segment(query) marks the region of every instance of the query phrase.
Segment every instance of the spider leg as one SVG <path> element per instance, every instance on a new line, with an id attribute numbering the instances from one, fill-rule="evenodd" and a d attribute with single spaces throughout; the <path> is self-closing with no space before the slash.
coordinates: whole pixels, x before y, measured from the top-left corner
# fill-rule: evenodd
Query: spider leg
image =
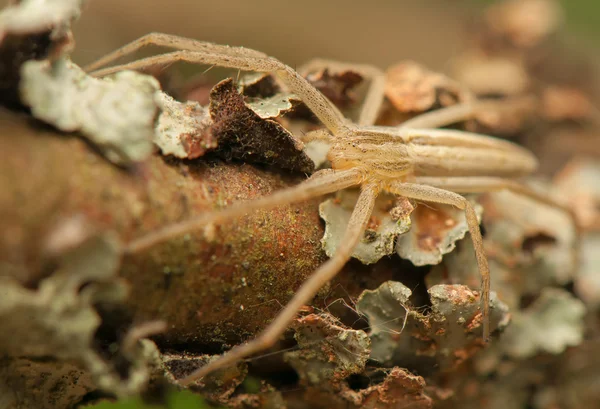
<path id="1" fill-rule="evenodd" d="M 91 75 L 99 77 L 123 70 L 142 70 L 154 66 L 164 66 L 181 61 L 197 64 L 213 65 L 245 71 L 266 72 L 273 73 L 294 93 L 299 97 L 330 131 L 333 135 L 342 137 L 352 132 L 355 126 L 347 121 L 339 111 L 329 100 L 293 69 L 276 59 L 253 50 L 240 47 L 231 47 L 209 43 L 200 43 L 203 47 L 202 51 L 196 51 L 182 50 L 161 54 L 127 63 L 109 67 L 92 72 Z"/>
<path id="2" fill-rule="evenodd" d="M 489 339 L 490 329 L 490 314 L 489 310 L 490 296 L 490 277 L 488 261 L 484 250 L 483 241 L 476 213 L 469 201 L 459 194 L 450 191 L 427 185 L 414 183 L 393 183 L 386 190 L 405 197 L 424 201 L 452 205 L 460 209 L 465 211 L 466 219 L 475 250 L 478 267 L 481 277 L 481 308 L 483 312 L 483 338 L 486 343 Z"/>
<path id="3" fill-rule="evenodd" d="M 209 225 L 242 216 L 252 211 L 260 209 L 267 210 L 278 206 L 306 200 L 340 190 L 360 183 L 362 176 L 358 170 L 353 169 L 345 171 L 317 173 L 307 180 L 293 187 L 278 191 L 273 194 L 250 201 L 237 203 L 220 211 L 206 213 L 197 217 L 168 225 L 131 241 L 126 248 L 126 253 L 135 253 L 146 249 L 158 243 L 175 238 Z"/>
<path id="4" fill-rule="evenodd" d="M 209 52 L 215 49 L 215 44 L 169 34 L 154 32 L 145 35 L 137 39 L 102 57 L 83 68 L 87 72 L 95 71 L 102 67 L 104 67 L 121 58 L 132 54 L 145 47 L 150 45 L 154 46 L 171 48 L 176 50 L 180 50 L 202 52 Z M 243 55 L 255 57 L 268 57 L 264 53 L 251 49 L 239 47 L 218 46 L 221 53 L 235 55 L 239 56 Z"/>
<path id="5" fill-rule="evenodd" d="M 365 229 L 374 207 L 375 200 L 379 192 L 379 187 L 375 183 L 364 186 L 356 204 L 340 246 L 336 250 L 334 255 L 311 275 L 297 291 L 294 296 L 280 313 L 257 338 L 246 343 L 235 347 L 216 360 L 209 363 L 182 379 L 179 383 L 185 386 L 218 369 L 226 367 L 255 353 L 271 347 L 279 338 L 296 315 L 299 309 L 313 298 L 318 291 L 328 282 L 335 277 L 349 259 L 354 248 L 364 233 Z"/>
<path id="6" fill-rule="evenodd" d="M 480 112 L 488 110 L 499 110 L 519 112 L 533 110 L 537 105 L 537 101 L 535 97 L 531 96 L 507 98 L 499 100 L 476 100 L 458 104 L 428 112 L 421 114 L 402 123 L 399 127 L 404 128 L 437 128 L 447 126 L 459 122 L 474 118 Z"/>
<path id="7" fill-rule="evenodd" d="M 471 176 L 467 177 L 417 177 L 416 182 L 460 193 L 476 193 L 491 192 L 503 190 L 507 190 L 518 195 L 522 195 L 538 202 L 566 213 L 573 220 L 575 229 L 575 241 L 578 241 L 580 227 L 577 222 L 577 218 L 574 212 L 571 208 L 556 201 L 547 195 L 537 192 L 527 186 L 513 180 L 495 177 L 478 177 Z M 576 269 L 579 263 L 578 254 L 574 251 L 573 258 L 573 268 Z M 574 244 L 575 248 L 578 248 L 577 243 Z"/>
<path id="8" fill-rule="evenodd" d="M 324 59 L 313 59 L 302 65 L 297 70 L 300 74 L 305 75 L 310 72 L 319 70 L 324 68 L 328 68 L 336 72 L 347 70 L 353 71 L 370 80 L 369 87 L 363 102 L 357 123 L 359 126 L 374 125 L 384 99 L 385 79 L 385 73 L 373 65 L 363 64 L 348 63 Z"/>
<path id="9" fill-rule="evenodd" d="M 572 210 L 567 206 L 559 203 L 547 195 L 537 192 L 529 187 L 514 180 L 496 177 L 485 177 L 469 176 L 467 177 L 416 177 L 416 182 L 448 190 L 459 193 L 480 193 L 507 190 L 517 194 L 525 196 L 541 203 L 565 212 L 573 216 Z"/>

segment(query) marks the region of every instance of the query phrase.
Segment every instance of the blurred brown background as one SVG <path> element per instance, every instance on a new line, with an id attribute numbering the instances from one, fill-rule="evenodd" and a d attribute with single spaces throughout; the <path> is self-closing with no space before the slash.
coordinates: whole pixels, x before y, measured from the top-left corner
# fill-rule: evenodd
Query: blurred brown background
<path id="1" fill-rule="evenodd" d="M 463 35 L 461 24 L 464 20 L 456 17 L 465 15 L 467 1 L 411 0 L 375 0 L 371 2 L 340 0 L 307 0 L 297 1 L 275 0 L 226 0 L 222 1 L 180 0 L 130 0 L 125 2 L 116 0 L 91 0 L 75 28 L 77 47 L 74 59 L 83 64 L 135 38 L 152 31 L 160 31 L 225 44 L 246 46 L 271 54 L 291 65 L 296 65 L 314 57 L 324 57 L 356 62 L 368 62 L 384 67 L 401 59 L 411 58 L 439 69 L 458 51 Z"/>
<path id="2" fill-rule="evenodd" d="M 128 0 L 89 0 L 82 17 L 75 27 L 77 46 L 74 60 L 84 64 L 125 43 L 151 31 L 160 31 L 225 44 L 247 46 L 271 54 L 291 65 L 296 65 L 316 56 L 356 62 L 367 62 L 384 67 L 400 60 L 410 58 L 442 71 L 450 59 L 460 51 L 466 39 L 466 23 L 478 8 L 484 7 L 491 0 L 373 0 L 369 2 L 353 0 L 303 0 L 299 1 L 279 0 Z M 596 50 L 600 32 L 600 14 L 594 12 L 600 7 L 600 0 L 563 0 L 570 30 Z"/>

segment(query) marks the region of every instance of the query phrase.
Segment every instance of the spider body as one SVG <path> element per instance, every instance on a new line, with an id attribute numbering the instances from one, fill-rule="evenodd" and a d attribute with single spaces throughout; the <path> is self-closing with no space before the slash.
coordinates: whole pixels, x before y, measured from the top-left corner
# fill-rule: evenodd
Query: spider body
<path id="1" fill-rule="evenodd" d="M 411 176 L 465 177 L 470 176 L 518 177 L 530 174 L 538 167 L 537 159 L 528 151 L 516 145 L 488 136 L 448 130 L 438 131 L 430 129 L 423 130 L 393 127 L 372 126 L 360 130 L 358 135 L 350 135 L 341 141 L 334 143 L 329 151 L 328 158 L 334 169 L 348 169 L 353 167 L 365 170 L 368 174 L 375 175 L 383 180 L 406 180 Z"/>
<path id="2" fill-rule="evenodd" d="M 246 48 L 225 46 L 153 32 L 106 56 L 86 69 L 94 70 L 149 44 L 174 48 L 179 50 L 95 71 L 94 75 L 101 76 L 125 69 L 139 69 L 181 61 L 234 68 L 241 70 L 273 73 L 288 90 L 296 94 L 322 123 L 326 129 L 315 131 L 311 137 L 327 140 L 332 145 L 328 155 L 333 170 L 317 172 L 300 184 L 248 202 L 238 203 L 221 210 L 169 225 L 130 242 L 126 250 L 131 253 L 140 252 L 158 243 L 220 223 L 226 223 L 257 209 L 268 209 L 332 193 L 349 187 L 360 186 L 361 191 L 342 240 L 332 257 L 314 272 L 296 292 L 286 306 L 257 338 L 234 348 L 181 380 L 182 385 L 188 384 L 219 368 L 223 368 L 275 344 L 299 310 L 313 298 L 320 289 L 336 275 L 350 258 L 354 248 L 364 234 L 378 195 L 383 191 L 418 201 L 439 203 L 455 206 L 465 213 L 481 279 L 480 291 L 483 337 L 486 341 L 490 335 L 489 314 L 490 288 L 489 269 L 477 216 L 471 204 L 460 193 L 478 193 L 506 189 L 528 196 L 543 203 L 569 211 L 546 197 L 527 188 L 512 179 L 533 172 L 538 164 L 535 157 L 528 151 L 514 144 L 488 136 L 447 129 L 435 129 L 472 118 L 481 108 L 504 106 L 512 101 L 472 101 L 418 116 L 397 127 L 374 126 L 384 97 L 384 74 L 376 67 L 319 60 L 309 63 L 307 67 L 329 66 L 349 68 L 371 80 L 356 125 L 347 120 L 331 102 L 294 69 L 263 53 Z"/>

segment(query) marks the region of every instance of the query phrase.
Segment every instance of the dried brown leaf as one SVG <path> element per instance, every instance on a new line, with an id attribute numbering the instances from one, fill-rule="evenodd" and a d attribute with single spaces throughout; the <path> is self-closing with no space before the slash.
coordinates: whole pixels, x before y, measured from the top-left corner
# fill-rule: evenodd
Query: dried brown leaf
<path id="1" fill-rule="evenodd" d="M 396 110 L 402 113 L 420 113 L 435 108 L 449 106 L 461 102 L 465 102 L 473 98 L 467 89 L 457 82 L 441 74 L 429 70 L 416 62 L 406 61 L 389 67 L 386 72 L 387 76 L 385 94 Z"/>
<path id="2" fill-rule="evenodd" d="M 349 70 L 336 71 L 331 73 L 329 69 L 325 68 L 316 72 L 311 72 L 306 75 L 306 79 L 340 109 L 346 109 L 357 102 L 358 98 L 357 94 L 354 92 L 354 88 L 363 82 L 363 77 L 359 74 L 353 71 Z"/>
<path id="3" fill-rule="evenodd" d="M 275 121 L 271 119 L 264 119 L 246 104 L 243 97 L 238 91 L 230 78 L 216 85 L 211 92 L 210 114 L 213 121 L 212 131 L 218 142 L 218 154 L 227 158 L 241 159 L 248 162 L 263 163 L 295 171 L 310 173 L 314 168 L 314 164 L 303 151 L 303 144 L 294 138 L 292 134 Z"/>

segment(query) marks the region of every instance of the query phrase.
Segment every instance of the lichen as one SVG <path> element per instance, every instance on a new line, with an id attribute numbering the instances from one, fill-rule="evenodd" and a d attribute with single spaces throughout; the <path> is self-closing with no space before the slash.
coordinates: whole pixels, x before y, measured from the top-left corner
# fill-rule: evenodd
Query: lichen
<path id="1" fill-rule="evenodd" d="M 538 294 L 540 289 L 546 286 L 565 285 L 575 278 L 578 255 L 576 230 L 574 222 L 568 213 L 560 209 L 546 205 L 527 197 L 506 191 L 501 191 L 481 196 L 480 201 L 484 209 L 483 216 L 483 225 L 486 233 L 484 242 L 490 266 L 491 288 L 513 311 L 519 308 L 522 296 Z M 428 275 L 427 280 L 429 285 L 446 282 L 443 276 L 449 277 L 452 282 L 462 283 L 472 287 L 478 286 L 480 281 L 472 241 L 462 241 L 459 248 L 446 256 L 443 263 Z"/>
<path id="2" fill-rule="evenodd" d="M 394 252 L 394 240 L 400 235 L 408 231 L 411 225 L 410 213 L 413 209 L 409 202 L 404 200 L 397 202 L 393 195 L 381 195 L 377 200 L 368 226 L 363 238 L 355 248 L 351 256 L 366 264 L 371 264 Z M 328 256 L 332 256 L 342 239 L 358 196 L 358 190 L 344 190 L 337 193 L 335 199 L 329 199 L 321 203 L 319 207 L 320 216 L 326 223 L 325 233 L 321 241 L 323 248 Z"/>
<path id="3" fill-rule="evenodd" d="M 443 256 L 451 252 L 455 249 L 457 241 L 463 239 L 468 231 L 468 226 L 464 211 L 453 206 L 436 204 L 424 204 L 417 207 L 411 215 L 411 228 L 409 232 L 400 236 L 396 243 L 396 251 L 400 257 L 409 260 L 416 266 L 431 265 L 439 264 L 442 260 Z M 472 203 L 479 218 L 481 217 L 482 207 L 470 197 Z"/>
<path id="4" fill-rule="evenodd" d="M 71 132 L 80 131 L 93 143 L 103 150 L 108 159 L 119 164 L 126 164 L 145 160 L 153 151 L 152 139 L 154 132 L 154 122 L 159 110 L 154 96 L 159 87 L 158 82 L 152 77 L 130 71 L 122 71 L 109 78 L 99 79 L 88 76 L 84 71 L 64 56 L 55 62 L 45 61 L 29 61 L 24 64 L 21 72 L 22 78 L 20 86 L 22 101 L 30 107 L 34 116 L 64 131 Z"/>
<path id="5" fill-rule="evenodd" d="M 202 156 L 208 151 L 217 147 L 217 141 L 210 129 L 212 122 L 208 109 L 193 101 L 179 102 L 163 92 L 157 92 L 156 99 L 162 111 L 159 116 L 153 141 L 160 149 L 163 155 L 172 155 L 179 158 L 193 159 Z"/>
<path id="6" fill-rule="evenodd" d="M 0 353 L 13 357 L 50 358 L 60 361 L 72 361 L 91 374 L 96 386 L 117 395 L 122 395 L 138 392 L 147 382 L 149 375 L 148 364 L 156 358 L 157 350 L 151 342 L 138 344 L 135 335 L 122 345 L 120 355 L 128 361 L 126 373 L 118 372 L 111 361 L 98 350 L 95 341 L 95 335 L 102 321 L 95 306 L 100 303 L 121 303 L 128 292 L 124 282 L 115 276 L 120 260 L 120 244 L 111 234 L 86 236 L 74 246 L 69 245 L 60 256 L 58 270 L 40 282 L 37 290 L 26 289 L 10 277 L 0 276 Z"/>
<path id="7" fill-rule="evenodd" d="M 474 354 L 482 345 L 481 337 L 482 319 L 479 294 L 461 285 L 436 285 L 429 289 L 432 306 L 430 312 L 426 314 L 413 307 L 409 300 L 412 291 L 399 282 L 387 281 L 375 290 L 365 290 L 360 296 L 357 302 L 357 310 L 368 318 L 370 326 L 369 334 L 372 344 L 371 359 L 387 366 L 414 361 L 415 350 L 418 356 L 434 358 L 442 371 L 450 369 Z M 508 307 L 497 300 L 496 295 L 492 292 L 490 306 L 492 331 L 504 329 L 509 321 Z"/>
<path id="8" fill-rule="evenodd" d="M 520 359 L 531 357 L 540 352 L 545 352 L 553 354 L 558 354 L 562 352 L 569 346 L 574 346 L 582 343 L 584 331 L 584 323 L 583 319 L 586 312 L 584 304 L 565 290 L 553 288 L 545 288 L 535 302 L 520 313 L 514 315 L 512 324 L 503 336 L 501 349 L 509 356 Z"/>
<path id="9" fill-rule="evenodd" d="M 0 14 L 0 42 L 7 33 L 20 35 L 38 33 L 46 31 L 51 27 L 54 31 L 53 36 L 60 36 L 69 30 L 70 24 L 74 19 L 78 18 L 85 0 L 24 0 L 13 5 L 7 6 Z"/>
<path id="10" fill-rule="evenodd" d="M 334 388 L 339 387 L 339 382 L 352 374 L 357 374 L 363 371 L 370 352 L 370 339 L 364 331 L 346 328 L 332 316 L 328 314 L 310 314 L 295 321 L 293 325 L 295 332 L 295 338 L 298 343 L 299 350 L 285 353 L 284 358 L 296 371 L 303 382 L 312 385 L 319 385 L 325 388 L 329 386 Z"/>

